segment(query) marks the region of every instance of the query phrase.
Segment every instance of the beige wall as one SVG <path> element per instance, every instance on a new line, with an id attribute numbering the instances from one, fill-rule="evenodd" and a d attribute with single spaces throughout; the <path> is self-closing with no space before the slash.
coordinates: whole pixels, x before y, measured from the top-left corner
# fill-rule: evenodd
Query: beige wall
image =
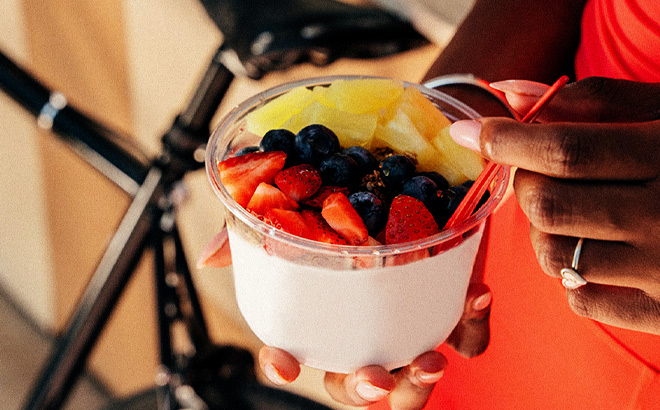
<path id="1" fill-rule="evenodd" d="M 161 0 L 154 2 L 135 0 L 94 1 L 82 0 L 0 0 L 0 48 L 26 64 L 44 81 L 67 94 L 72 103 L 115 127 L 129 133 L 153 155 L 160 151 L 160 137 L 191 93 L 194 84 L 222 39 L 196 0 Z M 61 329 L 128 203 L 127 196 L 88 167 L 52 136 L 37 130 L 32 119 L 0 95 L 0 283 L 44 328 Z M 157 364 L 151 258 L 144 259 L 94 353 L 90 366 L 117 394 L 129 394 L 152 384 Z M 369 62 L 341 61 L 322 69 L 306 66 L 270 75 L 262 81 L 239 80 L 234 84 L 220 114 L 239 101 L 267 87 L 303 77 L 341 73 L 374 74 L 418 81 L 437 53 L 439 47 L 431 46 L 395 57 Z M 233 299 L 231 269 L 209 269 L 193 272 L 208 315 L 212 334 L 217 341 L 234 343 L 256 350 L 260 344 L 245 326 Z M 181 230 L 191 264 L 195 262 L 205 243 L 222 225 L 219 205 L 201 171 L 186 178 L 192 196 L 180 209 Z M 301 381 L 293 384 L 292 390 L 327 402 L 319 373 L 306 368 Z M 430 27 L 440 44 L 450 37 L 453 25 L 447 22 Z"/>

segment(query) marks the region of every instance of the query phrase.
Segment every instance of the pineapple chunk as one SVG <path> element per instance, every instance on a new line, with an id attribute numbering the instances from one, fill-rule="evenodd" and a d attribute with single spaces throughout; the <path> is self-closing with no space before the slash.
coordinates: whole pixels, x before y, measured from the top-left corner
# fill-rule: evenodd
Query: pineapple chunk
<path id="1" fill-rule="evenodd" d="M 279 128 L 293 116 L 301 111 L 301 110 L 314 101 L 313 91 L 305 87 L 298 87 L 276 98 L 259 108 L 250 113 L 246 117 L 246 122 L 247 130 L 257 135 L 262 136 L 269 130 Z"/>
<path id="2" fill-rule="evenodd" d="M 475 180 L 481 172 L 485 165 L 485 161 L 478 153 L 461 146 L 454 142 L 449 133 L 449 126 L 444 126 L 432 140 L 432 144 L 443 153 L 450 165 L 459 170 L 471 180 Z"/>
<path id="3" fill-rule="evenodd" d="M 328 88 L 328 98 L 334 102 L 336 108 L 346 112 L 357 114 L 376 112 L 383 108 L 388 106 L 402 95 L 404 90 L 401 82 L 388 79 L 357 79 L 353 80 L 339 80 L 332 83 Z"/>
<path id="4" fill-rule="evenodd" d="M 410 118 L 420 133 L 428 140 L 434 138 L 443 127 L 451 124 L 448 118 L 428 99 L 415 87 L 407 87 L 403 93 L 400 107 Z"/>
<path id="5" fill-rule="evenodd" d="M 416 159 L 418 163 L 418 169 L 423 170 L 429 170 L 434 162 L 437 155 L 437 151 L 430 142 L 425 139 L 417 130 L 411 119 L 406 113 L 399 109 L 391 120 L 387 124 L 377 126 L 374 136 L 376 146 L 387 146 L 399 153 L 413 155 Z"/>
<path id="6" fill-rule="evenodd" d="M 347 147 L 355 145 L 362 146 L 368 149 L 370 148 L 373 135 L 376 128 L 378 117 L 375 113 L 367 114 L 354 114 L 340 111 L 338 109 L 326 106 L 319 101 L 315 101 L 306 107 L 299 113 L 290 118 L 282 127 L 296 133 L 305 126 L 312 124 L 320 124 L 325 126 L 332 130 L 337 136 L 342 147 Z"/>

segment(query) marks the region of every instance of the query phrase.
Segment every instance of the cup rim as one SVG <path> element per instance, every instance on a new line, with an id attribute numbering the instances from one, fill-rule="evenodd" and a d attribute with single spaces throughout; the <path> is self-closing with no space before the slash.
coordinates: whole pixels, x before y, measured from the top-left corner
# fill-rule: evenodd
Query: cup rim
<path id="1" fill-rule="evenodd" d="M 337 245 L 324 243 L 297 236 L 276 228 L 260 220 L 237 203 L 226 190 L 220 181 L 217 163 L 217 148 L 222 145 L 224 149 L 223 156 L 233 136 L 225 133 L 233 126 L 235 120 L 252 108 L 296 87 L 322 85 L 338 80 L 369 79 L 392 79 L 388 77 L 356 75 L 336 75 L 334 76 L 312 77 L 278 85 L 265 90 L 243 101 L 224 115 L 212 132 L 206 148 L 205 165 L 207 176 L 215 193 L 230 212 L 248 226 L 269 237 L 299 248 L 335 255 L 350 256 L 376 255 L 381 256 L 395 255 L 421 249 L 432 248 L 455 239 L 468 232 L 484 221 L 492 213 L 502 200 L 507 190 L 510 174 L 510 167 L 504 166 L 498 173 L 493 183 L 496 187 L 485 204 L 468 218 L 455 226 L 425 238 L 404 243 L 385 245 Z M 447 94 L 423 85 L 402 81 L 404 87 L 417 87 L 423 94 L 431 96 L 457 109 L 470 118 L 475 119 L 481 117 L 476 111 L 462 102 Z"/>

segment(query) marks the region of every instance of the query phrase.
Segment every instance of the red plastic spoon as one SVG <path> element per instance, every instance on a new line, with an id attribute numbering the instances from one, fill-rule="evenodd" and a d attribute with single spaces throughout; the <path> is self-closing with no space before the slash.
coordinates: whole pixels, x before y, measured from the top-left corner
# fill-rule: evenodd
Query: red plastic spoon
<path id="1" fill-rule="evenodd" d="M 469 217 L 473 212 L 497 173 L 501 170 L 502 165 L 490 161 L 480 174 L 466 194 L 464 198 L 460 203 L 457 208 L 444 227 L 444 229 L 448 229 L 457 225 Z M 555 95 L 568 81 L 568 76 L 562 76 L 546 91 L 529 111 L 520 121 L 523 123 L 531 123 L 537 118 L 541 111 L 552 99 Z"/>

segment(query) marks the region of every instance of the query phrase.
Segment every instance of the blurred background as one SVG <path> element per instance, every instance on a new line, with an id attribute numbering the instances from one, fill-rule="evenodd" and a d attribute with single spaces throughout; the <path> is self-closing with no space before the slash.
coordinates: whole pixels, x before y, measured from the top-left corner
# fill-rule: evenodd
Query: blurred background
<path id="1" fill-rule="evenodd" d="M 0 396 L 4 409 L 19 409 L 51 348 L 54 338 L 63 327 L 126 208 L 130 199 L 118 188 L 91 169 L 51 134 L 38 130 L 35 120 L 0 92 Z M 107 0 L 1 0 L 0 5 L 0 49 L 50 87 L 64 93 L 71 104 L 132 137 L 152 155 L 160 153 L 160 136 L 170 125 L 222 41 L 222 36 L 196 0 Z M 129 396 L 152 386 L 158 366 L 152 260 L 147 254 L 130 283 L 90 359 L 88 375 L 78 388 L 66 408 L 99 409 L 109 398 Z M 305 77 L 332 74 L 373 74 L 418 82 L 470 8 L 473 0 L 375 0 L 380 6 L 389 7 L 412 18 L 433 44 L 400 55 L 372 61 L 339 61 L 323 69 L 306 65 L 269 75 L 261 81 L 237 80 L 217 114 L 221 116 L 232 105 L 270 86 Z M 230 268 L 193 270 L 213 338 L 218 342 L 236 344 L 256 352 L 260 344 L 245 325 L 235 305 Z M 189 175 L 186 182 L 192 195 L 179 211 L 180 227 L 189 261 L 193 266 L 206 242 L 218 231 L 222 223 L 218 203 L 202 171 Z M 326 403 L 331 403 L 323 390 L 321 373 L 306 368 L 301 378 L 288 389 Z"/>

